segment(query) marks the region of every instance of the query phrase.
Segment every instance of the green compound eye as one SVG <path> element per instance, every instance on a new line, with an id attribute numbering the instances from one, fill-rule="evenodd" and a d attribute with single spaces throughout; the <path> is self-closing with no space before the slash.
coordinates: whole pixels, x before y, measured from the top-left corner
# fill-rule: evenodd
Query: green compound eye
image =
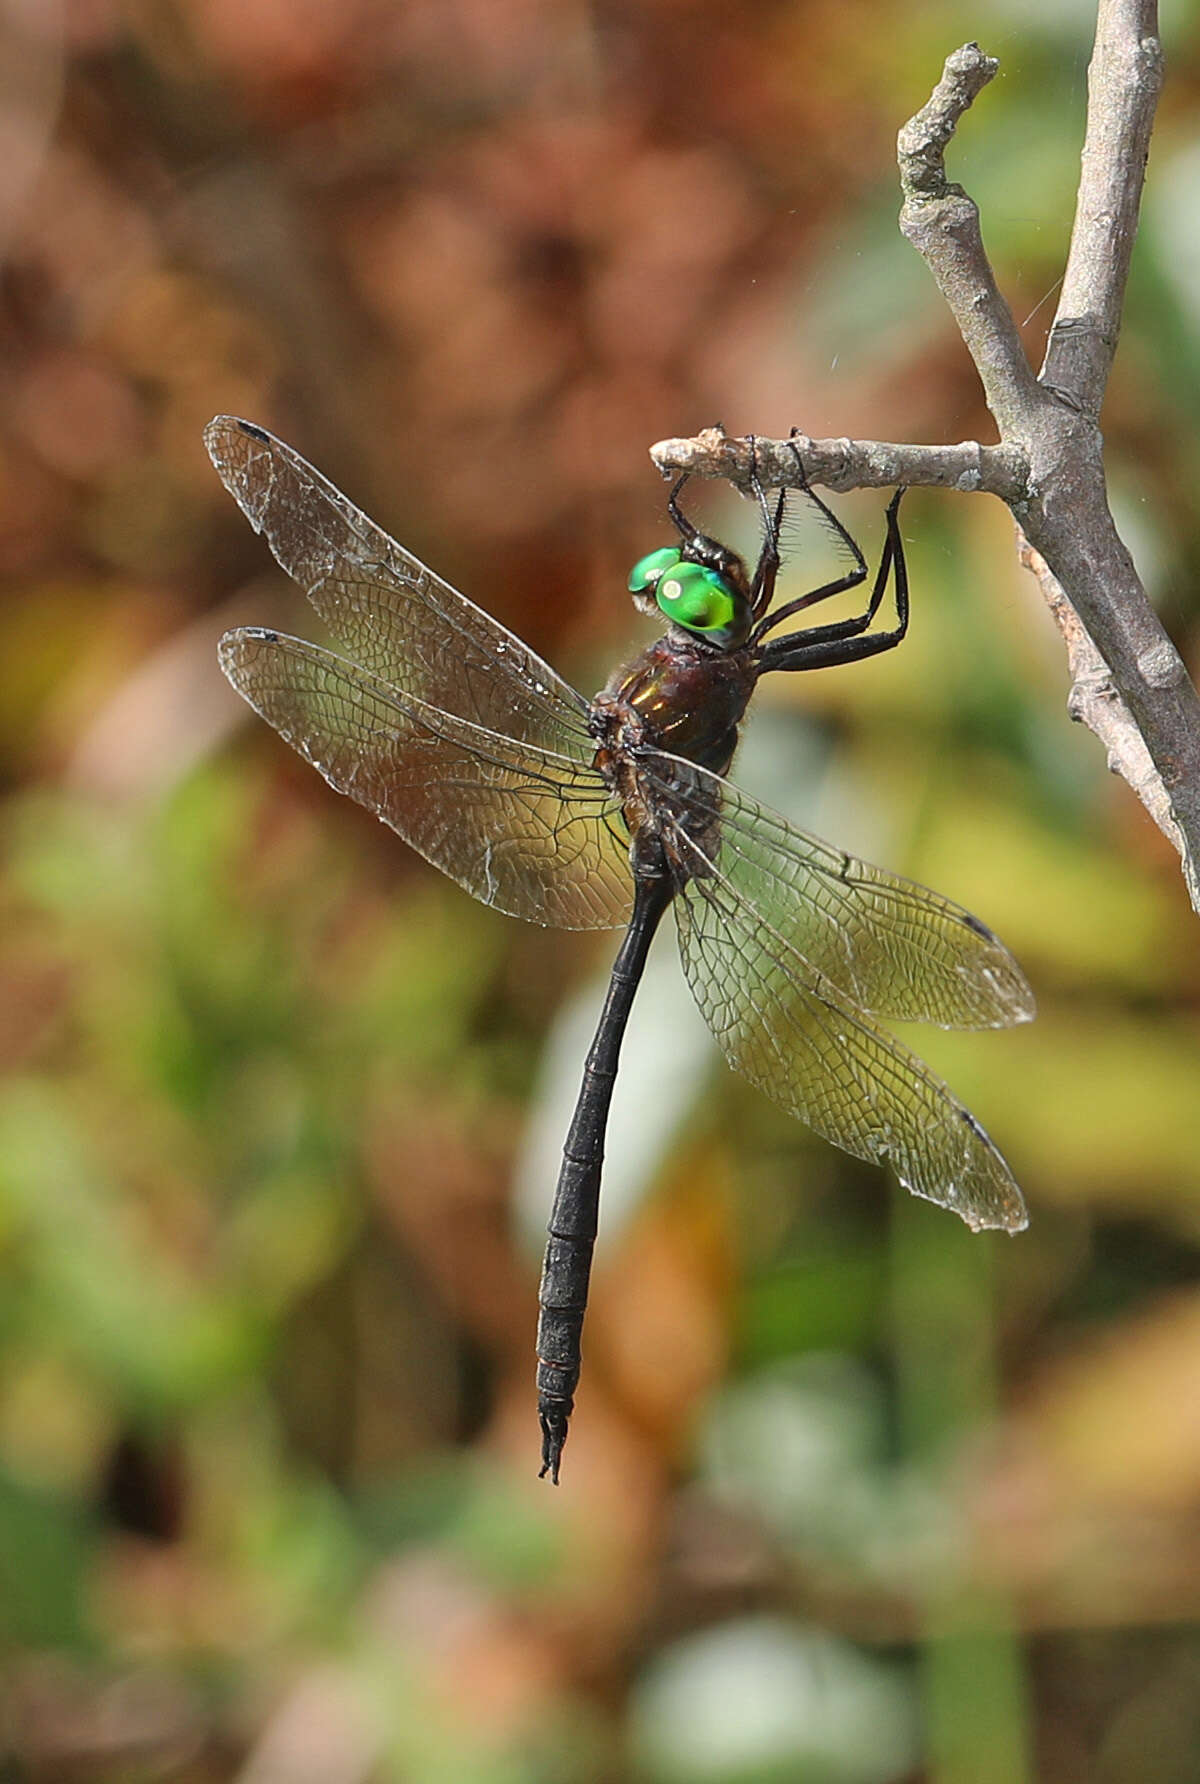
<path id="1" fill-rule="evenodd" d="M 731 627 L 735 618 L 736 606 L 733 593 L 717 572 L 689 562 L 679 561 L 660 574 L 655 589 L 656 602 L 666 616 L 687 629 L 702 632 L 717 632 Z"/>
<path id="2" fill-rule="evenodd" d="M 656 584 L 664 572 L 679 562 L 679 551 L 677 547 L 664 547 L 649 553 L 636 563 L 629 574 L 628 585 L 630 592 L 639 593 Z"/>

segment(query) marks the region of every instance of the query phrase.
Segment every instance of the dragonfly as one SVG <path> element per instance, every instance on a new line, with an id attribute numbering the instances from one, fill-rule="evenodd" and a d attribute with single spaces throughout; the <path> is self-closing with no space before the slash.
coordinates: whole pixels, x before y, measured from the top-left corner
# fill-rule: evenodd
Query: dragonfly
<path id="1" fill-rule="evenodd" d="M 909 589 L 896 492 L 887 508 L 885 541 L 865 607 L 849 619 L 789 626 L 809 608 L 867 583 L 871 571 L 857 542 L 799 472 L 799 487 L 845 546 L 851 569 L 775 607 L 785 492 L 772 505 L 756 475 L 749 480 L 761 514 L 762 542 L 755 567 L 691 523 L 680 506 L 681 477 L 666 502 L 678 540 L 641 557 L 628 578 L 635 607 L 667 626 L 589 702 L 518 638 L 398 544 L 287 444 L 253 423 L 222 415 L 209 423 L 204 440 L 221 480 L 286 572 L 299 584 L 345 655 L 263 627 L 241 627 L 221 637 L 218 659 L 233 688 L 331 783 L 372 812 L 465 890 L 496 910 L 545 926 L 624 929 L 562 1154 L 541 1278 L 536 1373 L 542 1473 L 557 1484 L 581 1367 L 581 1341 L 598 1217 L 605 1132 L 623 1035 L 652 940 L 668 907 L 673 907 L 681 963 L 694 996 L 729 1064 L 821 1136 L 863 1161 L 889 1162 L 907 1190 L 957 1213 L 973 1229 L 1021 1230 L 1027 1209 L 1007 1164 L 977 1119 L 880 1020 L 921 1020 L 949 1028 L 1003 1027 L 1032 1019 L 1035 1001 L 1018 964 L 988 927 L 953 901 L 793 827 L 726 779 L 749 700 L 762 676 L 862 661 L 900 645 L 909 624 Z M 889 585 L 894 588 L 895 623 L 876 624 Z"/>

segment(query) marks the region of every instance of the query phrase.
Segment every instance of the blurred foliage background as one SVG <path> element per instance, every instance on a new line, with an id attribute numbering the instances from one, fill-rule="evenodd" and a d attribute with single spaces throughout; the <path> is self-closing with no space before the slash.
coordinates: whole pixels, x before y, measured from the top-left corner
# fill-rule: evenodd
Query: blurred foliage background
<path id="1" fill-rule="evenodd" d="M 905 510 L 915 617 L 903 652 L 763 691 L 736 776 L 769 804 L 977 909 L 1017 951 L 1041 999 L 1028 1031 L 918 1039 L 1008 1153 L 1033 1212 L 1026 1235 L 980 1237 L 811 1138 L 725 1071 L 701 1033 L 665 937 L 628 1040 L 582 1388 L 560 1491 L 538 1486 L 531 1372 L 538 1252 L 566 1117 L 616 939 L 534 931 L 476 906 L 295 759 L 224 687 L 213 646 L 228 623 L 311 620 L 211 473 L 199 432 L 217 410 L 265 422 L 590 693 L 646 633 L 622 592 L 628 563 L 669 537 L 647 445 L 704 426 L 938 441 L 993 436 L 973 370 L 923 266 L 897 233 L 893 137 L 966 35 L 1004 62 L 951 151 L 1036 364 L 1063 267 L 1083 125 L 1091 4 L 678 0 L 4 0 L 1 180 L 0 575 L 0 1777 L 262 1784 L 750 1784 L 754 1781 L 1171 1784 L 1200 1779 L 1200 954 L 1173 855 L 1067 719 L 1062 653 L 994 501 L 914 491 Z M 1175 638 L 1196 665 L 1200 368 L 1200 16 L 1183 0 L 1163 9 L 1168 75 L 1106 430 L 1118 520 Z M 751 508 L 712 489 L 703 512 L 749 546 Z M 840 507 L 876 550 L 883 501 L 860 495 Z"/>

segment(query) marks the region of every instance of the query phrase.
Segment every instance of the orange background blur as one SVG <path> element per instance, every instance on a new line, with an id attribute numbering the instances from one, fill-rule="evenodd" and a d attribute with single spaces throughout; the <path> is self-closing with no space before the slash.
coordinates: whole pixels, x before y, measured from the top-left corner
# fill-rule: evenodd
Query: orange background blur
<path id="1" fill-rule="evenodd" d="M 1200 1779 L 1200 936 L 1171 853 L 1066 714 L 1063 655 L 994 501 L 914 491 L 906 505 L 913 630 L 896 654 L 763 689 L 735 778 L 792 818 L 968 904 L 1012 945 L 1039 993 L 1039 1022 L 1013 1034 L 911 1036 L 996 1135 L 1029 1199 L 1027 1234 L 979 1237 L 812 1138 L 726 1071 L 698 1027 L 667 937 L 655 949 L 617 1102 L 583 1382 L 559 1491 L 539 1486 L 531 1372 L 540 1225 L 615 938 L 539 932 L 479 908 L 296 760 L 225 688 L 214 643 L 231 622 L 316 626 L 217 482 L 199 441 L 209 415 L 229 410 L 274 428 L 395 534 L 591 693 L 647 633 L 623 593 L 628 564 L 670 538 L 648 444 L 703 427 L 937 441 L 993 436 L 974 373 L 924 266 L 896 232 L 895 134 L 967 33 L 1003 61 L 950 150 L 1036 365 L 1053 311 L 1072 210 L 1092 22 L 1088 7 L 695 0 L 7 0 L 0 8 L 0 353 L 0 1750 L 5 1780 L 477 1784 L 889 1784 L 1181 1784 Z M 1183 0 L 1163 11 L 1168 70 L 1122 344 L 1104 417 L 1114 510 L 1167 625 L 1196 667 L 1200 368 L 1200 23 Z M 716 488 L 696 508 L 749 550 L 753 510 Z M 838 508 L 877 553 L 883 498 L 857 495 Z M 835 574 L 805 538 L 782 587 Z"/>

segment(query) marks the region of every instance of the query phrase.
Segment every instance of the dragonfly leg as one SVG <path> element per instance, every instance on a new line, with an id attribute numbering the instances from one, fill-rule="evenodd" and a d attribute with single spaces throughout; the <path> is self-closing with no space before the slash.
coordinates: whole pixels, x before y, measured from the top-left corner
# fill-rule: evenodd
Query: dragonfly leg
<path id="1" fill-rule="evenodd" d="M 751 488 L 759 504 L 763 525 L 763 540 L 751 584 L 750 594 L 752 614 L 757 620 L 767 610 L 773 597 L 780 563 L 779 542 L 786 499 L 786 490 L 779 490 L 773 514 L 768 502 L 765 491 L 757 473 L 755 436 L 750 435 L 751 466 L 750 479 Z"/>
<path id="2" fill-rule="evenodd" d="M 808 484 L 803 460 L 794 440 L 788 440 L 797 463 L 800 491 L 819 511 L 831 529 L 852 554 L 856 564 L 852 570 L 789 602 L 775 612 L 768 612 L 779 562 L 778 542 L 786 491 L 781 491 L 774 521 L 773 554 L 774 561 L 766 597 L 755 599 L 754 612 L 759 621 L 750 642 L 756 643 L 769 632 L 797 613 L 860 585 L 868 576 L 868 564 L 857 541 L 834 512 Z M 755 589 L 759 587 L 759 578 L 768 545 L 764 538 L 763 556 L 755 576 Z"/>
<path id="3" fill-rule="evenodd" d="M 909 593 L 906 563 L 897 515 L 904 490 L 897 490 L 887 508 L 887 534 L 868 605 L 863 613 L 842 621 L 808 628 L 770 641 L 760 651 L 760 674 L 770 670 L 797 670 L 848 663 L 877 655 L 898 645 L 906 634 L 909 616 Z M 878 612 L 891 577 L 895 576 L 896 626 L 871 635 L 867 631 Z M 795 608 L 794 604 L 769 618 L 772 625 Z M 754 641 L 761 637 L 765 628 L 760 628 Z"/>
<path id="4" fill-rule="evenodd" d="M 736 588 L 744 599 L 749 600 L 750 594 L 745 567 L 739 555 L 711 537 L 704 534 L 689 521 L 679 506 L 677 497 L 689 478 L 686 472 L 675 483 L 668 498 L 667 506 L 669 515 L 681 537 L 683 558 L 716 571 L 732 588 Z"/>
<path id="5" fill-rule="evenodd" d="M 780 562 L 778 546 L 787 491 L 780 490 L 773 515 L 755 465 L 755 436 L 749 438 L 751 455 L 750 486 L 760 506 L 763 524 L 763 541 L 749 591 L 753 615 L 757 617 L 770 605 Z M 667 500 L 668 513 L 687 549 L 695 551 L 698 561 L 707 562 L 713 559 L 713 548 L 722 557 L 729 555 L 690 523 L 678 505 L 678 497 L 690 475 L 685 472 L 677 479 Z"/>
<path id="6" fill-rule="evenodd" d="M 669 516 L 685 543 L 693 536 L 695 530 L 683 514 L 678 505 L 678 498 L 689 479 L 689 473 L 685 472 L 677 478 L 668 496 L 667 507 Z"/>
<path id="7" fill-rule="evenodd" d="M 868 567 L 858 542 L 836 513 L 809 484 L 801 453 L 794 437 L 797 431 L 793 428 L 788 444 L 796 461 L 799 480 L 797 486 L 808 500 L 820 511 L 826 522 L 854 557 L 858 574 L 852 573 L 853 579 L 847 586 L 854 586 L 867 577 Z"/>

